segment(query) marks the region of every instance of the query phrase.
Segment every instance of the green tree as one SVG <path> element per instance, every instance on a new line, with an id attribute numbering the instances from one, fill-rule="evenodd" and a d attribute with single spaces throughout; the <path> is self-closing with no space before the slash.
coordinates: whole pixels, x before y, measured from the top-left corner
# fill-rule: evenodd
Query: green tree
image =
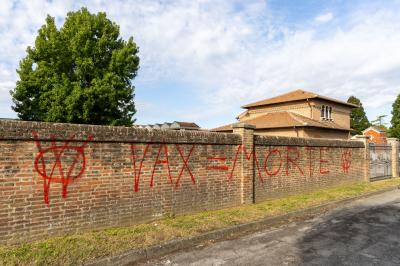
<path id="1" fill-rule="evenodd" d="M 399 94 L 396 99 L 392 106 L 392 110 L 391 127 L 389 132 L 391 137 L 400 138 L 400 94 Z"/>
<path id="2" fill-rule="evenodd" d="M 69 12 L 62 27 L 57 29 L 54 18 L 48 15 L 45 23 L 39 30 L 36 38 L 34 47 L 28 47 L 26 57 L 21 60 L 17 71 L 19 78 L 14 89 L 10 91 L 14 104 L 13 108 L 17 113 L 20 119 L 38 121 L 122 125 L 131 125 L 134 121 L 133 116 L 136 112 L 134 102 L 134 87 L 131 82 L 137 73 L 139 66 L 138 48 L 131 37 L 126 41 L 120 37 L 119 26 L 107 18 L 105 13 L 91 14 L 85 7 L 75 12 Z"/>
<path id="3" fill-rule="evenodd" d="M 353 109 L 351 112 L 350 116 L 350 120 L 351 128 L 355 130 L 356 134 L 362 134 L 362 131 L 369 127 L 371 125 L 367 117 L 361 102 L 359 99 L 354 96 L 350 96 L 346 102 L 351 103 L 357 105 L 358 107 Z"/>

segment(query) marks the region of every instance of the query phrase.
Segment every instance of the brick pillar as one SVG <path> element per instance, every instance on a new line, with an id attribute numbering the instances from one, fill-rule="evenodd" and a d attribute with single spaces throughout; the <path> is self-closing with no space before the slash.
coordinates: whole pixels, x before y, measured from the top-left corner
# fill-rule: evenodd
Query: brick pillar
<path id="1" fill-rule="evenodd" d="M 247 124 L 241 123 L 237 123 L 232 126 L 233 128 L 233 133 L 241 135 L 242 139 L 242 152 L 239 153 L 237 162 L 240 162 L 241 194 L 241 204 L 249 204 L 254 202 L 254 156 L 248 159 L 245 152 L 246 151 L 248 155 L 253 151 L 254 145 L 254 132 L 255 126 Z"/>
<path id="2" fill-rule="evenodd" d="M 369 182 L 370 174 L 370 156 L 369 143 L 368 141 L 370 137 L 369 136 L 361 135 L 357 135 L 351 138 L 353 139 L 350 140 L 357 141 L 361 141 L 363 142 L 365 146 L 364 151 L 364 160 L 363 167 L 364 171 L 363 176 L 364 181 L 365 181 Z"/>
<path id="3" fill-rule="evenodd" d="M 388 144 L 390 144 L 392 148 L 392 176 L 394 177 L 398 177 L 399 175 L 399 151 L 398 153 L 399 145 L 399 140 L 396 138 L 387 138 Z"/>

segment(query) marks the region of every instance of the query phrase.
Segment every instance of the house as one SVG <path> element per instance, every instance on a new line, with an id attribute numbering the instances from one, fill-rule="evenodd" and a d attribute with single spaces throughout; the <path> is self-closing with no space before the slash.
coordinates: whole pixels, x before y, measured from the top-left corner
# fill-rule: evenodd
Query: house
<path id="1" fill-rule="evenodd" d="M 196 123 L 192 122 L 185 122 L 175 121 L 171 123 L 167 122 L 166 122 L 162 124 L 151 124 L 143 126 L 138 125 L 137 127 L 144 128 L 151 130 L 153 129 L 170 130 L 201 130 L 201 129 Z"/>
<path id="2" fill-rule="evenodd" d="M 385 144 L 387 143 L 387 136 L 386 131 L 379 127 L 375 126 L 372 126 L 362 131 L 363 135 L 371 137 L 368 140 L 368 142 L 378 143 Z"/>
<path id="3" fill-rule="evenodd" d="M 192 122 L 182 122 L 176 121 L 172 123 L 171 124 L 169 129 L 172 130 L 200 130 L 200 128 L 196 123 Z"/>
<path id="4" fill-rule="evenodd" d="M 311 92 L 300 90 L 296 90 L 275 97 L 262 100 L 242 106 L 245 111 L 236 118 L 243 123 L 250 124 L 255 126 L 255 134 L 262 135 L 315 138 L 349 139 L 351 130 L 350 125 L 350 113 L 352 109 L 358 107 L 357 105 L 334 99 Z M 222 132 L 232 132 L 232 123 L 224 126 L 213 129 L 211 131 Z"/>

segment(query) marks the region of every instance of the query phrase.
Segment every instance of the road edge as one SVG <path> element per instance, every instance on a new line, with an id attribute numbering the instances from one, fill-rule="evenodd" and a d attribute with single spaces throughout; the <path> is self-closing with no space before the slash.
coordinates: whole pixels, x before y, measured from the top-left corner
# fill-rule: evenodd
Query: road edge
<path id="1" fill-rule="evenodd" d="M 365 198 L 391 191 L 393 190 L 400 189 L 400 186 L 397 185 L 354 197 L 339 200 L 300 210 L 281 215 L 268 217 L 263 219 L 248 223 L 236 225 L 229 227 L 215 230 L 192 237 L 172 240 L 163 244 L 150 246 L 146 248 L 132 250 L 116 255 L 107 257 L 84 263 L 82 265 L 92 266 L 131 265 L 143 261 L 156 258 L 180 250 L 192 248 L 200 244 L 210 241 L 214 242 L 258 231 L 273 226 L 287 223 L 297 217 L 302 217 L 308 215 L 320 214 L 321 211 L 329 209 L 333 209 L 359 199 Z"/>

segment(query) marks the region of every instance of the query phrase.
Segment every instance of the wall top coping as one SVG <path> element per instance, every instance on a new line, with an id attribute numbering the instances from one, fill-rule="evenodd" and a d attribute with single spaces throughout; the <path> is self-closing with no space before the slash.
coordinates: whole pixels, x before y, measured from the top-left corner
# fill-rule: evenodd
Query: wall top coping
<path id="1" fill-rule="evenodd" d="M 364 142 L 360 141 L 340 140 L 328 139 L 306 138 L 289 137 L 271 136 L 263 136 L 255 135 L 254 141 L 255 145 L 272 146 L 298 146 L 321 147 L 336 147 L 359 148 L 365 148 Z"/>
<path id="2" fill-rule="evenodd" d="M 57 140 L 61 141 L 71 139 L 74 141 L 87 141 L 91 135 L 91 142 L 117 142 L 140 143 L 156 143 L 197 144 L 236 145 L 241 144 L 241 138 L 240 134 L 210 132 L 206 131 L 182 131 L 147 129 L 131 127 L 115 126 L 90 125 L 80 124 L 58 123 L 38 122 L 14 120 L 0 120 L 0 140 L 35 140 L 34 133 L 39 140 Z M 365 148 L 363 141 L 355 141 L 305 138 L 270 136 L 264 136 L 254 135 L 254 145 L 283 146 L 309 146 L 332 147 L 346 147 Z M 245 123 L 237 123 L 239 128 L 247 128 Z"/>
<path id="3" fill-rule="evenodd" d="M 36 133 L 38 140 L 67 140 L 73 138 L 72 141 L 86 141 L 91 137 L 91 142 L 126 142 L 149 143 L 167 143 L 210 144 L 221 145 L 226 144 L 231 145 L 241 144 L 241 137 L 239 134 L 211 132 L 205 131 L 185 131 L 146 129 L 133 127 L 115 126 L 92 125 L 80 124 L 58 123 L 38 122 L 14 120 L 0 120 L 0 140 L 35 140 L 34 134 Z"/>
<path id="4" fill-rule="evenodd" d="M 356 135 L 351 139 L 370 139 L 371 137 L 372 136 L 362 135 Z"/>

